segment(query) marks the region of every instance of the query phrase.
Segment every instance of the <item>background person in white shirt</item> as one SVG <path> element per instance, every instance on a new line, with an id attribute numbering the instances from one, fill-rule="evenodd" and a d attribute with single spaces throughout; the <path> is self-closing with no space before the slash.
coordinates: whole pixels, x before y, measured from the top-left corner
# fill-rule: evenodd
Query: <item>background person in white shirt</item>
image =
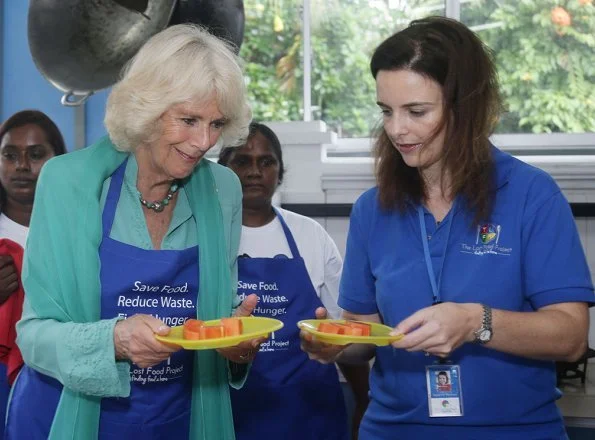
<path id="1" fill-rule="evenodd" d="M 243 390 L 232 391 L 232 403 L 237 440 L 256 440 L 264 435 L 289 440 L 307 438 L 313 440 L 345 440 L 350 436 L 341 389 L 335 365 L 315 365 L 300 349 L 297 321 L 320 316 L 323 307 L 328 310 L 329 317 L 338 319 L 341 311 L 337 305 L 338 287 L 342 269 L 342 259 L 335 244 L 323 227 L 312 219 L 280 208 L 272 208 L 272 198 L 284 175 L 284 168 L 280 143 L 274 132 L 264 124 L 252 123 L 246 145 L 221 150 L 219 163 L 230 167 L 240 178 L 243 194 L 242 234 L 239 248 L 238 271 L 238 294 L 258 294 L 259 302 L 253 314 L 282 320 L 286 326 L 262 345 L 259 355 L 255 360 Z M 354 417 L 355 432 L 367 405 L 368 377 L 368 366 L 339 366 L 353 388 L 358 416 Z M 267 420 L 267 424 L 254 424 L 258 419 Z"/>

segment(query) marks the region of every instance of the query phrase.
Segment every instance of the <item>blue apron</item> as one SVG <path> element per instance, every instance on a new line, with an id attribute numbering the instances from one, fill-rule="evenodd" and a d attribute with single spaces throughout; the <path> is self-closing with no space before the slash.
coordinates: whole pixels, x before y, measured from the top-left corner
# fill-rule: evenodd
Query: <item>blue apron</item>
<path id="1" fill-rule="evenodd" d="M 186 319 L 196 317 L 198 282 L 198 251 L 197 246 L 180 251 L 166 250 L 145 250 L 113 240 L 109 237 L 122 185 L 126 161 L 113 173 L 102 218 L 103 224 L 103 238 L 99 251 L 101 266 L 101 319 L 109 319 L 119 316 L 124 318 L 140 313 L 154 315 L 169 325 L 181 325 Z M 127 398 L 102 398 L 98 438 L 103 439 L 123 439 L 133 436 L 141 436 L 145 440 L 188 439 L 189 435 L 192 382 L 193 352 L 181 350 L 159 365 L 143 369 L 131 364 L 131 395 Z M 6 440 L 41 440 L 47 438 L 63 386 L 56 380 L 25 366 L 17 379 L 9 409 Z"/>
<path id="2" fill-rule="evenodd" d="M 332 440 L 343 440 L 347 438 L 347 426 L 345 404 L 335 365 L 325 365 L 310 360 L 300 348 L 299 330 L 295 324 L 300 320 L 313 318 L 316 307 L 323 306 L 316 293 L 292 235 L 281 215 L 276 211 L 277 217 L 281 223 L 293 258 L 238 258 L 238 293 L 242 296 L 257 292 L 259 303 L 253 315 L 271 317 L 284 321 L 284 328 L 272 334 L 270 339 L 263 344 L 251 368 L 247 381 L 241 390 L 231 390 L 231 399 L 237 440 L 260 440 L 264 437 L 287 440 L 319 439 Z"/>

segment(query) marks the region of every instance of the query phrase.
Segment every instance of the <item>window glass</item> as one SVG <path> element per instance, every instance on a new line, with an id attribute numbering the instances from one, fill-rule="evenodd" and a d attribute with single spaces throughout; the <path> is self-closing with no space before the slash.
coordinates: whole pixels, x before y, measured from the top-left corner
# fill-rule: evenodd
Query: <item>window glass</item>
<path id="1" fill-rule="evenodd" d="M 372 52 L 377 45 L 395 31 L 407 25 L 412 19 L 430 15 L 444 15 L 444 0 L 311 0 L 310 28 L 311 32 L 311 85 L 312 119 L 321 119 L 341 137 L 368 137 L 379 119 L 380 113 L 376 105 L 374 82 L 369 70 L 369 63 Z M 240 53 L 247 62 L 248 90 L 251 96 L 255 118 L 265 120 L 303 120 L 303 113 L 302 6 L 302 0 L 245 0 L 246 21 L 244 41 Z"/>
<path id="2" fill-rule="evenodd" d="M 369 69 L 369 63 L 373 51 L 378 44 L 398 29 L 404 27 L 413 19 L 428 15 L 444 15 L 444 1 L 378 0 L 312 0 L 311 26 L 312 40 L 312 101 L 313 119 L 321 119 L 341 137 L 368 137 L 379 120 L 380 113 L 376 104 L 375 85 Z"/>
<path id="3" fill-rule="evenodd" d="M 246 80 L 252 107 L 254 119 L 269 121 L 290 121 L 303 119 L 302 28 L 302 0 L 244 0 L 245 20 L 244 38 L 239 54 L 245 61 Z"/>
<path id="4" fill-rule="evenodd" d="M 546 133 L 555 132 L 574 133 L 595 132 L 595 64 L 594 60 L 595 38 L 595 7 L 592 0 L 468 0 L 461 2 L 461 21 L 476 31 L 487 45 L 493 50 L 497 64 L 500 84 L 506 109 L 496 132 L 502 133 Z"/>

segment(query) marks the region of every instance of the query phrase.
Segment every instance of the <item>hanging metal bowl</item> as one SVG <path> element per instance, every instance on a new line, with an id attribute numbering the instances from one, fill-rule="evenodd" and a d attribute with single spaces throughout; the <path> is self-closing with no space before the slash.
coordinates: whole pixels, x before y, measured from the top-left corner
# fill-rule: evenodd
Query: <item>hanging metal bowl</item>
<path id="1" fill-rule="evenodd" d="M 230 41 L 236 47 L 236 54 L 239 50 L 243 40 L 245 21 L 245 17 L 243 0 L 178 0 L 170 24 L 171 25 L 182 23 L 193 23 L 203 25 L 214 35 L 220 38 Z"/>
<path id="2" fill-rule="evenodd" d="M 65 93 L 62 98 L 62 105 L 75 106 L 80 104 L 96 91 L 113 85 L 118 79 L 122 67 L 150 37 L 167 27 L 177 0 L 30 0 L 28 16 L 28 35 L 30 51 L 36 66 L 43 76 L 52 84 Z"/>

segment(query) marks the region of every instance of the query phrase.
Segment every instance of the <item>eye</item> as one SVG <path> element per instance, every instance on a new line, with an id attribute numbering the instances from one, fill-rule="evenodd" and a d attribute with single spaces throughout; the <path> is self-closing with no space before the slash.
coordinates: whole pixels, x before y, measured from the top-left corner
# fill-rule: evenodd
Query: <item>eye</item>
<path id="1" fill-rule="evenodd" d="M 194 126 L 196 122 L 196 118 L 181 118 L 181 119 L 185 125 L 190 126 Z"/>
<path id="2" fill-rule="evenodd" d="M 29 152 L 29 155 L 32 160 L 40 160 L 44 159 L 47 155 L 48 153 L 46 149 L 44 148 L 35 148 Z"/>
<path id="3" fill-rule="evenodd" d="M 2 155 L 3 158 L 9 161 L 16 161 L 17 159 L 17 154 L 12 152 L 3 152 Z"/>
<path id="4" fill-rule="evenodd" d="M 381 108 L 380 111 L 380 113 L 384 119 L 389 118 L 392 116 L 393 112 L 391 109 L 385 108 Z"/>
<path id="5" fill-rule="evenodd" d="M 231 162 L 233 165 L 238 166 L 245 166 L 248 162 L 248 160 L 244 157 L 235 157 Z"/>
<path id="6" fill-rule="evenodd" d="M 411 109 L 410 112 L 410 114 L 414 117 L 421 117 L 425 115 L 426 113 L 426 111 L 424 110 L 415 110 Z"/>
<path id="7" fill-rule="evenodd" d="M 213 121 L 212 124 L 213 127 L 218 130 L 222 129 L 226 124 L 226 120 L 215 120 L 217 121 Z"/>
<path id="8" fill-rule="evenodd" d="M 273 158 L 266 158 L 262 160 L 262 165 L 265 167 L 271 167 L 276 165 L 277 164 L 277 160 Z"/>

